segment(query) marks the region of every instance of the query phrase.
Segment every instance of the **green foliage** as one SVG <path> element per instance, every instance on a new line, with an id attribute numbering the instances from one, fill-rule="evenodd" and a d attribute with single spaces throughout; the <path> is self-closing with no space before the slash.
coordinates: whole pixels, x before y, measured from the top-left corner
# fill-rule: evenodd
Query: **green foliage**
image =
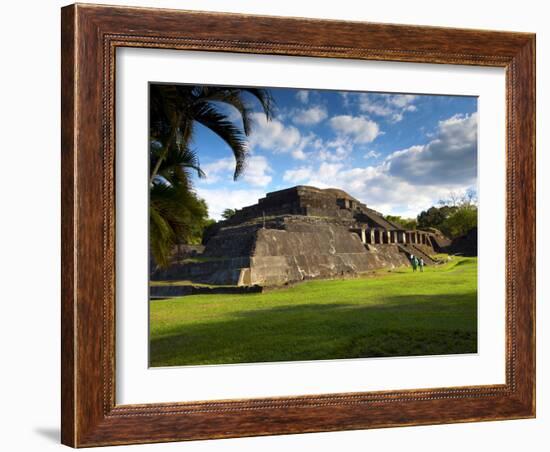
<path id="1" fill-rule="evenodd" d="M 150 240 L 150 248 L 157 264 L 162 267 L 167 267 L 174 245 L 178 243 L 201 244 L 202 232 L 208 221 L 208 215 L 206 203 L 184 185 L 176 184 L 170 184 L 155 182 L 150 191 L 150 230 L 149 234 Z"/>
<path id="2" fill-rule="evenodd" d="M 157 264 L 162 267 L 167 266 L 175 244 L 180 243 L 198 244 L 201 240 L 202 234 L 208 215 L 206 203 L 193 192 L 190 182 L 191 172 L 196 172 L 199 177 L 203 176 L 196 154 L 186 146 L 178 142 L 173 143 L 171 151 L 162 158 L 163 148 L 159 141 L 153 140 L 150 144 L 150 170 L 155 167 L 157 172 L 150 185 L 149 202 L 149 216 L 150 228 L 149 232 L 150 250 Z"/>
<path id="3" fill-rule="evenodd" d="M 477 226 L 477 208 L 473 207 L 468 208 L 460 207 L 441 224 L 440 230 L 449 237 L 454 238 L 459 237 L 465 234 L 473 228 Z"/>
<path id="4" fill-rule="evenodd" d="M 427 211 L 423 211 L 418 215 L 417 220 L 418 228 L 422 229 L 429 228 L 433 228 L 440 229 L 440 227 L 446 219 L 456 211 L 456 207 L 444 205 L 440 207 L 430 207 Z"/>
<path id="5" fill-rule="evenodd" d="M 218 135 L 230 148 L 234 155 L 236 163 L 234 178 L 238 177 L 244 168 L 245 161 L 248 151 L 247 137 L 253 128 L 252 114 L 253 110 L 246 98 L 248 96 L 256 99 L 266 115 L 270 120 L 274 106 L 274 101 L 269 91 L 263 89 L 249 88 L 233 88 L 200 86 L 151 84 L 150 89 L 150 133 L 151 139 L 160 142 L 163 148 L 163 155 L 167 154 L 176 141 L 188 147 L 192 138 L 195 124 L 199 123 Z M 222 103 L 239 111 L 242 122 L 242 127 L 228 118 L 226 109 L 219 109 Z M 152 178 L 157 172 L 153 170 Z"/>
<path id="6" fill-rule="evenodd" d="M 409 268 L 380 272 L 376 276 L 346 280 L 309 281 L 295 286 L 257 294 L 233 294 L 195 295 L 151 302 L 150 334 L 151 366 L 163 366 L 356 358 L 378 356 L 406 356 L 439 354 L 472 353 L 477 352 L 477 258 L 454 258 L 450 263 L 437 267 L 426 267 L 424 273 L 413 273 Z"/>
<path id="7" fill-rule="evenodd" d="M 236 212 L 236 210 L 235 209 L 227 208 L 223 211 L 222 216 L 222 218 L 226 220 L 232 217 Z"/>
<path id="8" fill-rule="evenodd" d="M 412 230 L 417 228 L 417 220 L 415 219 L 408 218 L 404 218 L 400 216 L 387 215 L 386 218 L 389 221 L 397 224 L 401 226 L 405 229 Z"/>
<path id="9" fill-rule="evenodd" d="M 464 235 L 471 229 L 477 226 L 477 215 L 476 194 L 472 191 L 468 191 L 465 195 L 460 197 L 455 194 L 451 193 L 449 199 L 440 201 L 440 207 L 433 206 L 426 211 L 421 212 L 417 217 L 418 229 L 434 228 L 439 230 L 445 235 L 450 238 L 455 238 Z"/>
<path id="10" fill-rule="evenodd" d="M 208 128 L 228 144 L 235 157 L 235 179 L 239 176 L 243 170 L 248 150 L 247 136 L 252 128 L 252 110 L 245 97 L 256 98 L 269 120 L 273 107 L 273 99 L 267 90 L 252 88 L 232 88 L 197 86 L 151 84 L 150 91 L 150 247 L 157 264 L 163 267 L 167 266 L 175 243 L 201 244 L 204 229 L 212 223 L 207 217 L 207 205 L 193 193 L 190 174 L 195 173 L 200 177 L 204 177 L 196 153 L 191 147 L 195 124 L 200 124 Z M 221 104 L 232 107 L 240 113 L 242 124 L 237 124 L 228 117 L 225 109 L 220 108 Z"/>

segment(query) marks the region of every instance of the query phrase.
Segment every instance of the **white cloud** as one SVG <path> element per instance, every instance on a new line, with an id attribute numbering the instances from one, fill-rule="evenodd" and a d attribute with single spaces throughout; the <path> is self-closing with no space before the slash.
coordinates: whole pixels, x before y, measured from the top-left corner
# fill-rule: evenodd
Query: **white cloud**
<path id="1" fill-rule="evenodd" d="M 290 152 L 292 156 L 292 157 L 297 160 L 305 160 L 307 159 L 307 155 L 304 151 L 303 149 L 298 148 Z"/>
<path id="2" fill-rule="evenodd" d="M 201 180 L 201 182 L 208 184 L 214 183 L 220 180 L 220 178 L 233 177 L 235 169 L 236 163 L 233 157 L 224 158 L 200 166 L 206 175 L 206 178 Z"/>
<path id="3" fill-rule="evenodd" d="M 318 169 L 314 174 L 312 179 L 315 181 L 318 186 L 323 186 L 327 187 L 329 186 L 333 186 L 333 181 L 338 179 L 340 173 L 344 165 L 340 163 L 334 163 L 322 162 Z"/>
<path id="4" fill-rule="evenodd" d="M 365 159 L 377 158 L 381 156 L 381 153 L 377 152 L 373 150 L 369 150 L 364 156 Z"/>
<path id="5" fill-rule="evenodd" d="M 345 160 L 353 151 L 353 142 L 351 138 L 340 135 L 334 139 L 327 142 L 323 142 L 319 148 L 318 157 L 321 161 L 338 162 Z"/>
<path id="6" fill-rule="evenodd" d="M 249 137 L 249 143 L 251 148 L 258 147 L 275 152 L 290 152 L 299 145 L 301 139 L 301 135 L 298 129 L 291 125 L 285 125 L 279 120 L 274 118 L 268 121 L 263 113 L 253 113 L 252 116 L 255 125 Z"/>
<path id="7" fill-rule="evenodd" d="M 377 124 L 374 128 L 366 118 L 343 115 L 330 120 L 330 125 L 336 132 L 336 138 L 324 141 L 313 133 L 303 135 L 294 127 L 281 123 L 271 130 L 267 124 L 257 129 L 266 134 L 273 130 L 276 136 L 266 136 L 262 144 L 256 141 L 255 146 L 286 153 L 290 157 L 307 160 L 296 167 L 287 169 L 282 175 L 282 180 L 288 185 L 306 184 L 321 187 L 336 187 L 345 190 L 370 206 L 386 214 L 413 216 L 448 196 L 451 191 L 462 192 L 476 184 L 477 142 L 477 114 L 467 115 L 457 115 L 440 121 L 434 135 L 428 143 L 393 152 L 379 164 L 368 164 L 363 167 L 349 167 L 349 154 L 364 140 L 374 140 L 380 133 Z M 264 156 L 252 154 L 243 174 L 243 182 L 262 188 L 250 190 L 210 190 L 207 185 L 200 184 L 199 195 L 206 199 L 213 217 L 219 218 L 225 208 L 238 208 L 255 203 L 266 191 L 272 182 L 272 173 L 268 160 Z M 231 156 L 203 166 L 209 176 L 231 178 L 235 163 Z M 364 151 L 365 159 L 382 157 L 374 150 Z M 317 164 L 312 162 L 312 157 L 316 157 Z"/>
<path id="8" fill-rule="evenodd" d="M 269 174 L 272 170 L 266 157 L 257 155 L 252 155 L 247 158 L 245 168 L 242 175 L 242 179 L 246 182 L 254 186 L 265 187 L 271 182 L 272 178 Z"/>
<path id="9" fill-rule="evenodd" d="M 309 96 L 309 91 L 305 90 L 298 90 L 296 94 L 296 98 L 301 102 L 305 104 L 306 103 L 308 102 Z"/>
<path id="10" fill-rule="evenodd" d="M 393 111 L 391 107 L 384 103 L 376 103 L 371 101 L 368 94 L 362 94 L 360 98 L 359 108 L 361 111 L 373 114 L 377 116 L 388 116 L 392 115 Z"/>
<path id="11" fill-rule="evenodd" d="M 207 204 L 209 213 L 209 217 L 218 220 L 222 219 L 222 213 L 226 208 L 239 209 L 249 205 L 255 204 L 261 197 L 265 196 L 265 190 L 246 190 L 238 189 L 234 190 L 228 189 L 211 189 L 203 187 L 198 187 L 196 191 L 199 197 L 203 198 Z"/>
<path id="12" fill-rule="evenodd" d="M 266 186 L 271 182 L 272 178 L 271 174 L 272 170 L 266 157 L 258 155 L 249 155 L 245 162 L 245 167 L 241 175 L 241 179 L 251 185 L 258 186 Z M 235 161 L 233 157 L 226 157 L 201 166 L 206 175 L 205 179 L 200 180 L 200 184 L 211 184 L 222 180 L 229 181 L 233 180 L 235 165 Z"/>
<path id="13" fill-rule="evenodd" d="M 403 113 L 394 113 L 391 118 L 392 122 L 400 122 L 403 118 Z"/>
<path id="14" fill-rule="evenodd" d="M 342 135 L 352 138 L 355 143 L 370 143 L 381 133 L 377 123 L 364 117 L 347 115 L 341 115 L 330 118 L 330 124 L 334 131 Z"/>
<path id="15" fill-rule="evenodd" d="M 407 108 L 419 97 L 416 95 L 412 95 L 409 94 L 405 95 L 388 95 L 388 102 L 400 108 Z"/>
<path id="16" fill-rule="evenodd" d="M 387 214 L 394 214 L 412 217 L 447 197 L 450 192 L 462 193 L 476 184 L 477 140 L 477 114 L 454 116 L 440 122 L 436 137 L 426 145 L 414 146 L 404 150 L 394 152 L 380 164 L 363 167 L 350 168 L 341 163 L 322 162 L 318 167 L 306 166 L 287 171 L 284 178 L 287 182 L 308 184 L 322 188 L 329 187 L 341 188 L 373 208 Z"/>
<path id="17" fill-rule="evenodd" d="M 402 180 L 389 174 L 385 165 L 371 166 L 360 168 L 344 168 L 343 164 L 336 164 L 322 163 L 318 169 L 312 168 L 310 177 L 296 182 L 321 188 L 333 187 L 342 189 L 366 204 L 370 207 L 380 211 L 385 214 L 394 214 L 414 217 L 422 211 L 436 204 L 438 200 L 444 198 L 449 194 L 450 188 L 445 186 L 418 187 L 407 181 Z"/>
<path id="18" fill-rule="evenodd" d="M 323 140 L 316 135 L 311 131 L 308 135 L 302 136 L 296 148 L 291 151 L 291 155 L 296 159 L 301 160 L 305 160 L 310 157 L 311 153 L 318 151 L 323 148 L 324 145 Z"/>
<path id="19" fill-rule="evenodd" d="M 299 109 L 295 111 L 293 115 L 292 120 L 295 124 L 304 125 L 312 125 L 317 124 L 327 118 L 328 114 L 326 109 L 322 106 L 314 106 L 307 109 Z"/>
<path id="20" fill-rule="evenodd" d="M 402 179 L 411 181 L 416 185 L 445 184 L 473 184 L 477 174 L 477 113 L 470 115 L 457 115 L 439 122 L 438 129 L 433 139 L 425 145 L 415 146 L 392 153 L 386 159 L 389 165 L 389 173 Z"/>
<path id="21" fill-rule="evenodd" d="M 351 103 L 350 100 L 350 93 L 346 92 L 339 92 L 340 96 L 341 96 L 343 105 L 347 108 L 349 107 Z"/>
<path id="22" fill-rule="evenodd" d="M 289 170 L 286 170 L 283 176 L 283 181 L 288 182 L 295 184 L 302 182 L 311 178 L 313 173 L 312 167 L 307 167 L 303 166 L 305 167 L 301 167 Z"/>
<path id="23" fill-rule="evenodd" d="M 400 95 L 369 93 L 363 93 L 358 95 L 358 104 L 360 111 L 366 112 L 376 116 L 384 117 L 388 118 L 391 122 L 398 122 L 402 120 L 405 112 L 412 112 L 416 111 L 416 107 L 413 103 L 419 97 L 415 95 Z"/>
<path id="24" fill-rule="evenodd" d="M 276 153 L 289 153 L 295 160 L 306 160 L 310 152 L 320 149 L 323 141 L 312 132 L 304 136 L 294 125 L 286 125 L 279 119 L 273 119 L 268 122 L 263 114 L 255 113 L 253 117 L 255 122 L 255 126 L 249 138 L 250 149 L 260 148 Z"/>

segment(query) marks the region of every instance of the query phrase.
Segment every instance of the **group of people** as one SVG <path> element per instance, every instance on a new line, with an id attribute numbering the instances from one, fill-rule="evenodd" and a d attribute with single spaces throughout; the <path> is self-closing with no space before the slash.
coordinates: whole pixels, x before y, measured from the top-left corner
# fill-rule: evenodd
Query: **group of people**
<path id="1" fill-rule="evenodd" d="M 412 265 L 413 272 L 416 272 L 418 267 L 420 272 L 423 272 L 424 266 L 425 265 L 424 261 L 422 257 L 418 258 L 418 257 L 412 254 L 410 256 L 411 265 Z"/>

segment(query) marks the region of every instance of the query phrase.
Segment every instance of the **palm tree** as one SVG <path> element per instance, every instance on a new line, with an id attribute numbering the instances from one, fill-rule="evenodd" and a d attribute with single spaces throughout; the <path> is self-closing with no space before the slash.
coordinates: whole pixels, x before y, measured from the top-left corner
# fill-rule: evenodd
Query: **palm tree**
<path id="1" fill-rule="evenodd" d="M 270 93 L 265 89 L 151 84 L 150 89 L 150 243 L 152 254 L 159 266 L 168 266 L 170 255 L 175 244 L 180 240 L 188 241 L 202 227 L 207 215 L 206 204 L 196 196 L 192 189 L 190 173 L 195 172 L 199 177 L 204 177 L 196 153 L 190 148 L 196 123 L 201 124 L 215 133 L 228 144 L 236 160 L 234 175 L 235 180 L 243 172 L 248 150 L 247 138 L 253 126 L 251 105 L 246 101 L 246 94 L 256 99 L 259 103 L 268 120 L 271 118 L 274 104 Z M 232 106 L 239 112 L 242 123 L 242 128 L 230 120 L 221 104 Z"/>
<path id="2" fill-rule="evenodd" d="M 204 177 L 203 173 L 199 166 L 196 154 L 187 148 L 180 148 L 170 152 L 158 167 L 158 173 L 150 187 L 150 248 L 157 264 L 162 267 L 167 267 L 174 246 L 180 239 L 188 243 L 200 236 L 207 214 L 207 207 L 203 200 L 199 199 L 192 190 L 190 182 L 191 170 L 195 171 L 199 177 Z M 152 142 L 150 148 L 150 161 L 152 167 L 156 167 L 162 148 L 157 142 Z"/>
<path id="3" fill-rule="evenodd" d="M 244 98 L 244 94 L 248 93 L 257 99 L 268 120 L 272 117 L 273 105 L 273 100 L 268 90 L 255 88 L 235 88 L 200 86 L 174 85 L 162 85 L 152 84 L 151 89 L 151 98 L 150 125 L 152 138 L 160 142 L 163 147 L 157 166 L 176 145 L 188 146 L 191 141 L 196 123 L 201 124 L 211 130 L 227 143 L 234 155 L 236 162 L 234 177 L 237 178 L 242 172 L 248 149 L 246 136 L 250 134 L 253 124 L 252 115 L 253 111 Z M 239 113 L 242 120 L 242 128 L 232 122 L 224 111 L 219 108 L 220 104 L 224 104 L 234 107 Z M 151 172 L 151 182 L 159 170 L 156 165 Z"/>

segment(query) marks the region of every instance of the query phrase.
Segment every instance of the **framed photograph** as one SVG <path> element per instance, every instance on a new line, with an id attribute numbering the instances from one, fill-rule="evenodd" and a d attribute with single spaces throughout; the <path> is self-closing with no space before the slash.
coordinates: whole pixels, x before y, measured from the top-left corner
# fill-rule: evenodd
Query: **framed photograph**
<path id="1" fill-rule="evenodd" d="M 535 417 L 535 38 L 534 34 L 75 4 L 62 9 L 62 443 L 79 447 L 524 418 Z"/>

